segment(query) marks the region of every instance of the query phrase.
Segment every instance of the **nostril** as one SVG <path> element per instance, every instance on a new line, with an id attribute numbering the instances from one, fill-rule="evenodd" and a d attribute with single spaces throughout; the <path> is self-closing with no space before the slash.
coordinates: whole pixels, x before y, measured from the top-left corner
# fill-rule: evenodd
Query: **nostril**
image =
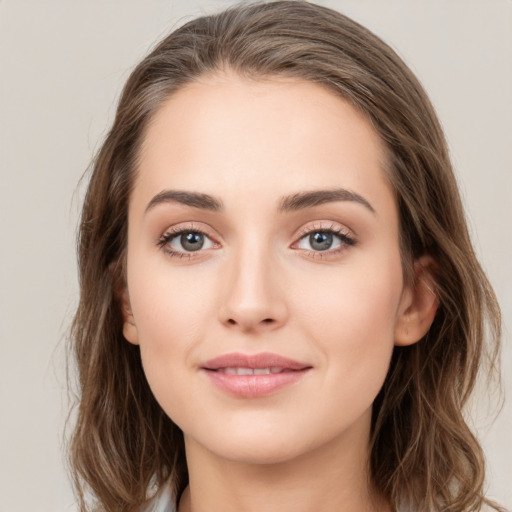
<path id="1" fill-rule="evenodd" d="M 272 311 L 263 311 L 254 307 L 248 308 L 239 307 L 239 311 L 227 311 L 224 316 L 222 311 L 218 318 L 224 326 L 233 329 L 240 329 L 245 332 L 261 329 L 265 330 L 277 328 L 281 323 L 281 318 L 277 315 L 274 316 Z"/>

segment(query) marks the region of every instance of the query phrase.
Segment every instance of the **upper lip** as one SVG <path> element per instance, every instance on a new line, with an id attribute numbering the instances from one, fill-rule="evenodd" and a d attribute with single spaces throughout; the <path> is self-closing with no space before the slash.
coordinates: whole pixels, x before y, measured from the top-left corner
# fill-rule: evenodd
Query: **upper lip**
<path id="1" fill-rule="evenodd" d="M 217 370 L 223 368 L 244 368 L 261 369 L 275 367 L 292 370 L 301 370 L 311 368 L 310 365 L 272 353 L 261 353 L 250 355 L 239 353 L 229 353 L 212 359 L 207 361 L 201 365 L 202 368 L 210 370 Z"/>

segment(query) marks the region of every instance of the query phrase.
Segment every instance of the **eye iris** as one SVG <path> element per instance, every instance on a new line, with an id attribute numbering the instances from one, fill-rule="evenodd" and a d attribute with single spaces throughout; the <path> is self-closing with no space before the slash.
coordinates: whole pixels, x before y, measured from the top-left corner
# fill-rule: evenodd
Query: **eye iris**
<path id="1" fill-rule="evenodd" d="M 196 251 L 202 248 L 204 244 L 204 237 L 201 233 L 193 232 L 189 232 L 180 236 L 180 241 L 183 248 L 188 251 Z"/>
<path id="2" fill-rule="evenodd" d="M 332 246 L 333 240 L 333 236 L 331 233 L 323 232 L 314 232 L 309 237 L 309 241 L 311 246 L 314 250 L 323 251 L 328 249 Z"/>

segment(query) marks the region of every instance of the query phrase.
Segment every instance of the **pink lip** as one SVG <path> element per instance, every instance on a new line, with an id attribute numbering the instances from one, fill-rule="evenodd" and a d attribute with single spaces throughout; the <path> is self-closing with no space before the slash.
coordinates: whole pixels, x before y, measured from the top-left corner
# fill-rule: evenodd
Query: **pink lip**
<path id="1" fill-rule="evenodd" d="M 247 355 L 239 353 L 231 353 L 210 360 L 201 365 L 201 369 L 215 386 L 221 390 L 235 396 L 243 398 L 254 398 L 266 396 L 298 381 L 311 369 L 311 365 L 270 353 L 263 353 L 252 355 Z M 274 373 L 250 375 L 241 375 L 222 373 L 227 368 L 239 368 L 262 369 L 270 368 L 274 371 L 279 368 L 279 373 Z"/>

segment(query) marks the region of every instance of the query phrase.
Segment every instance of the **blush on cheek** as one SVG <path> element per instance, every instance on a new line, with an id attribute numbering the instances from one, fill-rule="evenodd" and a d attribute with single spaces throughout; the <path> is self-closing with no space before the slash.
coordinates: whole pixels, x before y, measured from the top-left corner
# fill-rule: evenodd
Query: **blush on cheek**
<path id="1" fill-rule="evenodd" d="M 366 387 L 372 401 L 380 388 L 386 376 L 394 344 L 394 332 L 396 312 L 401 290 L 401 276 L 396 277 L 397 271 L 392 267 L 385 272 L 353 272 L 349 275 L 341 276 L 338 282 L 331 282 L 329 287 L 324 287 L 321 293 L 311 294 L 310 299 L 307 303 L 302 302 L 302 309 L 297 316 L 304 319 L 313 339 L 318 339 L 318 345 L 324 353 L 326 361 L 330 367 L 335 367 L 357 396 Z"/>

